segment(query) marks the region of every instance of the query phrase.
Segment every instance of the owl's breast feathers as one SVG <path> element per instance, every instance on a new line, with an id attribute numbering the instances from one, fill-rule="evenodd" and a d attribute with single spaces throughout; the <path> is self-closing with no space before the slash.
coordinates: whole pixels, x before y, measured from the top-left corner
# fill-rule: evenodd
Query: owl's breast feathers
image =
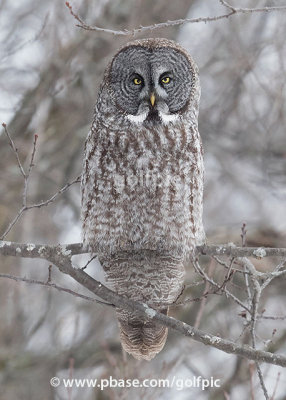
<path id="1" fill-rule="evenodd" d="M 186 255 L 193 246 L 201 243 L 204 239 L 202 220 L 203 164 L 201 143 L 198 130 L 180 124 L 160 127 L 153 129 L 140 128 L 131 132 L 121 131 L 94 126 L 86 141 L 86 155 L 82 180 L 82 210 L 84 243 L 94 251 L 106 253 L 114 253 L 118 251 L 136 249 L 167 250 L 172 254 Z"/>

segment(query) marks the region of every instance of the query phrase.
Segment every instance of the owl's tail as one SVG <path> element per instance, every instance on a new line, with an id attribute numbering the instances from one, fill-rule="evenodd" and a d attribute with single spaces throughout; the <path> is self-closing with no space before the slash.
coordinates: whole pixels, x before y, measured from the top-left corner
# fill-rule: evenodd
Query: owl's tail
<path id="1" fill-rule="evenodd" d="M 164 346 L 167 338 L 168 330 L 167 328 L 151 320 L 142 321 L 142 317 L 135 316 L 137 315 L 125 310 L 117 310 L 118 322 L 119 322 L 121 343 L 124 350 L 135 358 L 140 360 L 143 359 L 148 361 L 154 358 L 156 354 L 160 352 Z M 157 311 L 159 311 L 167 315 L 168 309 L 162 309 Z"/>
<path id="2" fill-rule="evenodd" d="M 106 274 L 107 280 L 113 290 L 118 294 L 138 302 L 147 304 L 158 311 L 167 315 L 169 305 L 173 304 L 181 293 L 185 272 L 183 263 L 181 258 L 159 253 L 155 251 L 147 250 L 141 250 L 137 252 L 125 252 L 107 257 L 101 257 L 100 261 Z M 145 317 L 140 316 L 134 312 L 118 308 L 117 315 L 119 323 L 121 340 L 124 350 L 138 359 L 151 360 L 155 355 L 161 351 L 165 344 L 168 332 L 167 328 L 159 324 L 147 316 Z"/>

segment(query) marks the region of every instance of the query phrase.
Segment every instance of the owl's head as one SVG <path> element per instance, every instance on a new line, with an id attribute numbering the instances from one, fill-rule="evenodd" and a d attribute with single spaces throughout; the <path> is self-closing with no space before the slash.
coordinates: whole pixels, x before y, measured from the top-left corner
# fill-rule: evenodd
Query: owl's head
<path id="1" fill-rule="evenodd" d="M 198 70 L 196 65 L 186 50 L 174 42 L 164 39 L 144 39 L 128 43 L 115 55 L 107 71 L 108 85 L 117 106 L 129 121 L 146 126 L 154 124 L 166 124 L 173 123 L 194 104 L 198 105 L 200 93 Z"/>

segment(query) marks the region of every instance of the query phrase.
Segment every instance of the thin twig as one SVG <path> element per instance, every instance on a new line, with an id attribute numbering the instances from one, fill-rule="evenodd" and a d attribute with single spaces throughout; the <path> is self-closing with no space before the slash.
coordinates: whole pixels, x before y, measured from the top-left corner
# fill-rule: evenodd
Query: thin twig
<path id="1" fill-rule="evenodd" d="M 23 206 L 18 212 L 17 214 L 9 224 L 8 226 L 0 238 L 0 240 L 3 240 L 11 230 L 18 221 L 23 214 L 25 212 L 32 209 L 36 208 L 40 208 L 46 206 L 47 206 L 55 200 L 58 196 L 64 192 L 71 186 L 76 183 L 80 183 L 80 176 L 76 177 L 73 181 L 66 184 L 51 197 L 48 199 L 35 204 Z"/>
<path id="2" fill-rule="evenodd" d="M 193 258 L 193 264 L 195 269 L 200 275 L 204 277 L 204 279 L 220 290 L 222 287 L 222 285 L 220 285 L 212 279 L 208 277 L 208 276 L 203 270 L 200 266 L 197 259 L 195 258 Z M 231 298 L 239 305 L 243 308 L 250 313 L 251 312 L 249 308 L 240 300 L 225 288 L 224 287 L 224 292 L 226 295 L 226 296 Z"/>
<path id="3" fill-rule="evenodd" d="M 194 325 L 195 328 L 199 328 L 201 320 L 206 304 L 207 300 L 207 296 L 203 296 L 199 309 L 197 313 Z M 215 262 L 212 260 L 211 260 L 208 271 L 208 276 L 212 277 L 213 274 L 215 269 Z M 205 285 L 204 292 L 207 293 L 209 292 L 210 286 L 210 282 L 206 280 Z"/>
<path id="4" fill-rule="evenodd" d="M 265 12 L 282 11 L 286 9 L 286 6 L 268 6 L 257 8 L 239 8 L 231 6 L 231 5 L 224 0 L 220 0 L 220 1 L 223 5 L 231 10 L 235 13 L 252 13 L 259 12 L 257 13 Z"/>
<path id="5" fill-rule="evenodd" d="M 83 270 L 85 270 L 90 263 L 97 257 L 97 255 L 93 255 L 83 267 L 80 268 Z"/>
<path id="6" fill-rule="evenodd" d="M 272 396 L 271 396 L 270 400 L 274 400 L 275 398 L 275 396 L 277 389 L 280 378 L 281 373 L 279 372 L 278 372 L 276 381 Z"/>
<path id="7" fill-rule="evenodd" d="M 19 169 L 21 173 L 25 180 L 26 177 L 26 174 L 23 167 L 21 162 L 19 158 L 18 151 L 18 150 L 15 145 L 13 140 L 7 128 L 7 127 L 6 123 L 2 123 L 2 125 L 7 136 L 9 141 L 10 146 L 12 149 L 16 157 L 17 162 Z"/>
<path id="8" fill-rule="evenodd" d="M 253 380 L 254 374 L 254 363 L 252 362 L 249 363 L 250 380 L 251 396 L 251 400 L 255 400 L 254 389 L 254 384 Z"/>
<path id="9" fill-rule="evenodd" d="M 252 347 L 256 350 L 256 335 L 255 331 L 257 319 L 258 311 L 259 304 L 262 291 L 261 285 L 258 280 L 258 276 L 257 272 L 254 266 L 251 261 L 246 258 L 242 258 L 237 260 L 250 272 L 250 276 L 253 288 L 253 295 L 251 300 L 251 295 L 249 290 L 249 297 L 250 295 L 249 301 L 251 301 L 251 313 L 250 330 L 252 341 Z M 259 364 L 256 359 L 255 363 L 261 387 L 263 391 L 265 399 L 269 400 L 269 396 L 266 388 L 262 372 Z M 248 279 L 247 275 L 245 279 Z"/>
<path id="10" fill-rule="evenodd" d="M 240 236 L 241 236 L 242 243 L 242 247 L 245 247 L 246 245 L 246 234 L 247 232 L 246 227 L 246 223 L 243 223 L 243 224 L 241 228 L 241 232 L 242 232 Z"/>
<path id="11" fill-rule="evenodd" d="M 227 3 L 225 0 L 220 0 L 220 3 L 227 8 L 234 12 L 236 12 L 236 8 L 235 8 Z"/>
<path id="12" fill-rule="evenodd" d="M 228 270 L 229 270 L 230 266 L 230 265 L 226 263 L 228 262 L 225 262 L 216 256 L 212 256 L 212 257 L 216 262 L 217 260 L 217 263 L 221 265 Z M 240 274 L 244 274 L 246 273 L 242 270 L 237 268 L 235 268 L 232 266 L 231 270 L 235 272 L 242 273 Z M 234 263 L 234 259 L 233 257 L 231 262 L 232 264 Z M 249 273 L 247 272 L 246 272 L 247 274 Z"/>
<path id="13" fill-rule="evenodd" d="M 49 284 L 51 281 L 52 265 L 49 265 L 48 270 L 48 278 L 46 283 Z"/>
<path id="14" fill-rule="evenodd" d="M 17 162 L 20 172 L 24 179 L 24 184 L 22 196 L 22 206 L 18 212 L 9 224 L 4 233 L 0 236 L 0 240 L 3 240 L 11 230 L 16 224 L 23 214 L 25 212 L 34 208 L 40 208 L 48 205 L 54 201 L 57 197 L 65 191 L 72 185 L 76 183 L 80 182 L 81 176 L 79 176 L 71 182 L 65 185 L 51 197 L 48 199 L 35 204 L 27 205 L 28 185 L 31 173 L 34 166 L 34 162 L 38 137 L 37 133 L 34 136 L 33 146 L 27 174 L 20 160 L 17 148 L 8 130 L 6 123 L 2 123 L 4 130 L 9 141 L 9 144 L 13 151 L 16 157 Z"/>
<path id="15" fill-rule="evenodd" d="M 49 288 L 53 288 L 59 291 L 64 292 L 83 299 L 88 301 L 95 302 L 99 304 L 106 305 L 112 307 L 115 305 L 105 302 L 99 300 L 79 293 L 73 291 L 73 290 L 59 286 L 59 285 L 46 281 L 47 282 L 37 280 L 24 278 L 25 277 L 14 276 L 7 274 L 0 273 L 0 278 L 4 278 L 16 281 L 17 282 L 24 282 L 30 284 L 42 286 Z"/>
<path id="16" fill-rule="evenodd" d="M 9 224 L 8 226 L 0 238 L 0 240 L 3 240 L 11 230 L 13 227 L 18 221 L 22 215 L 26 210 L 26 207 L 22 207 L 18 212 L 17 214 L 12 220 Z"/>
<path id="17" fill-rule="evenodd" d="M 1 123 L 7 136 L 9 141 L 10 146 L 12 149 L 16 157 L 17 163 L 20 171 L 24 179 L 24 186 L 22 196 L 22 207 L 18 214 L 20 214 L 17 219 L 17 215 L 14 219 L 15 220 L 14 224 L 16 223 L 24 211 L 27 206 L 27 202 L 28 184 L 31 172 L 34 165 L 34 160 L 36 149 L 36 147 L 38 136 L 36 133 L 34 136 L 33 147 L 30 161 L 28 169 L 28 172 L 26 173 L 22 164 L 19 158 L 18 150 L 9 132 L 5 123 Z"/>
<path id="18" fill-rule="evenodd" d="M 270 316 L 258 315 L 257 319 L 258 318 L 259 319 L 274 320 L 286 320 L 286 316 Z"/>
<path id="19" fill-rule="evenodd" d="M 76 183 L 79 183 L 81 178 L 81 175 L 80 175 L 72 181 L 68 183 L 65 185 L 50 198 L 46 200 L 44 200 L 38 203 L 31 205 L 27 206 L 26 209 L 29 210 L 35 208 L 40 208 L 44 206 L 46 206 L 53 202 L 58 196 L 64 192 L 71 186 Z"/>
<path id="20" fill-rule="evenodd" d="M 27 206 L 27 202 L 28 186 L 30 176 L 32 169 L 34 165 L 34 160 L 36 149 L 36 147 L 38 136 L 39 135 L 35 134 L 34 137 L 33 147 L 31 156 L 30 163 L 28 168 L 28 172 L 26 174 L 24 178 L 24 182 L 23 199 L 23 207 L 25 207 Z"/>

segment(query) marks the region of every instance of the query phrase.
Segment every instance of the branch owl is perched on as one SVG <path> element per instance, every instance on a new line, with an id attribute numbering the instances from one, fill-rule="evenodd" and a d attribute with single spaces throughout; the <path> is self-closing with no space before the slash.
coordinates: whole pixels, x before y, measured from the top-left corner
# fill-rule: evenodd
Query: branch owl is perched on
<path id="1" fill-rule="evenodd" d="M 120 49 L 106 69 L 96 105 L 93 123 L 86 141 L 84 166 L 82 177 L 82 203 L 83 241 L 90 251 L 97 253 L 111 288 L 119 294 L 148 305 L 167 315 L 169 305 L 176 301 L 181 292 L 184 279 L 184 262 L 194 246 L 204 243 L 204 231 L 202 223 L 203 168 L 202 146 L 198 130 L 198 115 L 200 87 L 197 67 L 188 53 L 175 42 L 164 39 L 145 39 L 132 42 Z M 150 360 L 163 348 L 167 335 L 167 329 L 148 318 L 144 319 L 127 310 L 117 309 L 122 345 L 125 350 L 136 358 Z"/>

